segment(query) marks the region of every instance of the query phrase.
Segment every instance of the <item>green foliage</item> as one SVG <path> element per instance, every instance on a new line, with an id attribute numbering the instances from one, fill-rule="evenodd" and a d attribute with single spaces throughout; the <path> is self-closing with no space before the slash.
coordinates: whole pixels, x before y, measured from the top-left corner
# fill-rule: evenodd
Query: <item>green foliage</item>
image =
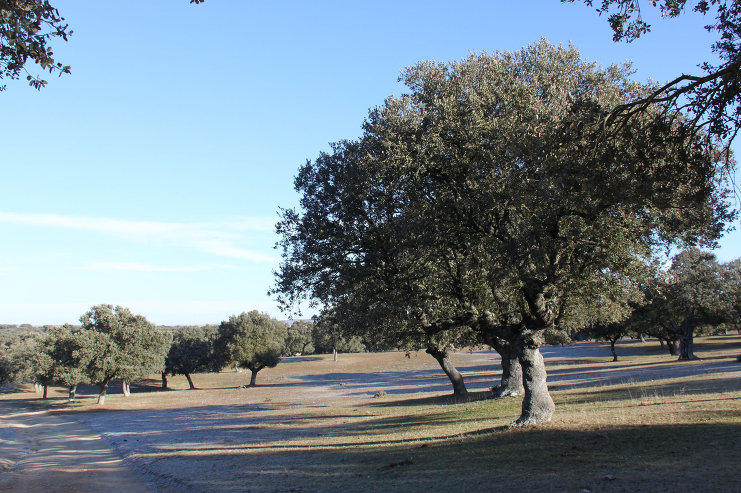
<path id="1" fill-rule="evenodd" d="M 30 74 L 26 68 L 26 64 L 30 59 L 43 70 L 60 75 L 70 73 L 70 67 L 55 60 L 50 44 L 51 39 L 58 38 L 67 41 L 69 35 L 73 34 L 56 8 L 52 7 L 48 0 L 0 0 L 0 79 L 18 79 L 23 71 L 27 74 L 26 78 L 32 87 L 40 89 L 46 85 L 47 81 Z"/>
<path id="2" fill-rule="evenodd" d="M 0 383 L 18 383 L 33 380 L 34 376 L 34 371 L 33 360 L 37 345 L 41 335 L 34 332 L 19 333 L 0 342 Z"/>
<path id="3" fill-rule="evenodd" d="M 201 327 L 181 327 L 174 330 L 172 344 L 167 355 L 165 366 L 165 372 L 174 375 L 180 374 L 185 375 L 199 372 L 218 371 L 214 349 L 214 342 L 217 332 L 216 326 L 205 326 Z"/>
<path id="4" fill-rule="evenodd" d="M 352 333 L 347 326 L 340 325 L 332 313 L 324 312 L 313 324 L 311 336 L 316 353 L 320 354 L 343 353 L 357 353 L 366 351 L 366 347 L 361 337 Z"/>
<path id="5" fill-rule="evenodd" d="M 297 354 L 301 355 L 314 353 L 315 349 L 313 342 L 313 335 L 314 325 L 311 321 L 301 320 L 296 320 L 287 328 L 286 347 L 286 354 L 291 355 Z"/>
<path id="6" fill-rule="evenodd" d="M 89 381 L 84 371 L 85 362 L 80 359 L 82 354 L 80 350 L 81 344 L 79 334 L 73 332 L 69 326 L 51 328 L 37 343 L 32 359 L 32 363 L 34 370 L 34 381 L 46 385 L 52 385 L 57 384 L 67 386 L 72 386 L 82 383 L 88 383 Z"/>
<path id="7" fill-rule="evenodd" d="M 645 302 L 636 308 L 625 323 L 626 329 L 636 333 L 646 333 L 667 340 L 680 340 L 680 359 L 692 359 L 692 340 L 695 335 L 703 333 L 711 333 L 726 324 L 734 323 L 738 318 L 738 313 L 741 279 L 741 271 L 737 268 L 741 264 L 738 260 L 724 264 L 718 263 L 714 254 L 695 248 L 689 248 L 680 252 L 673 257 L 671 266 L 667 270 L 655 269 L 652 276 L 644 286 Z"/>
<path id="8" fill-rule="evenodd" d="M 159 330 L 141 315 L 134 315 L 125 307 L 108 305 L 97 305 L 81 317 L 82 329 L 80 336 L 80 352 L 81 360 L 86 362 L 85 373 L 91 382 L 105 385 L 113 379 L 120 379 L 128 382 L 161 372 L 164 368 L 166 354 L 171 346 L 172 336 L 169 331 Z"/>
<path id="9" fill-rule="evenodd" d="M 369 112 L 361 139 L 336 143 L 332 151 L 303 166 L 296 179 L 302 210 L 285 210 L 277 229 L 282 236 L 283 259 L 274 291 L 285 310 L 295 309 L 304 299 L 319 303 L 331 310 L 336 322 L 379 340 L 415 340 L 468 325 L 483 330 L 501 330 L 503 337 L 526 327 L 533 331 L 562 326 L 577 312 L 599 319 L 599 304 L 641 272 L 635 267 L 657 247 L 680 241 L 712 243 L 733 215 L 727 202 L 728 191 L 721 180 L 724 169 L 717 155 L 708 155 L 678 114 L 637 117 L 617 133 L 603 134 L 602 119 L 612 107 L 647 93 L 648 89 L 630 80 L 630 67 L 601 68 L 581 60 L 577 51 L 540 41 L 517 52 L 474 55 L 455 63 L 423 62 L 407 69 L 401 77 L 412 92 L 387 99 L 384 105 Z"/>
<path id="10" fill-rule="evenodd" d="M 253 373 L 253 379 L 252 384 L 254 384 L 254 375 L 263 368 L 276 366 L 284 353 L 287 330 L 286 324 L 272 318 L 266 314 L 254 310 L 249 312 L 231 316 L 228 321 L 222 322 L 219 327 L 215 347 L 216 357 L 222 367 L 233 364 L 250 369 Z"/>

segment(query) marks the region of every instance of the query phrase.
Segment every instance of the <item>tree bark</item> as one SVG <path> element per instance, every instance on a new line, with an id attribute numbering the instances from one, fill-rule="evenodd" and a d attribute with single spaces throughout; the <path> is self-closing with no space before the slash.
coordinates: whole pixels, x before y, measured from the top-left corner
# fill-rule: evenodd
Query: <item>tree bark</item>
<path id="1" fill-rule="evenodd" d="M 451 362 L 447 348 L 440 350 L 433 347 L 428 347 L 426 351 L 429 354 L 437 361 L 446 375 L 449 379 L 453 387 L 453 394 L 458 396 L 467 395 L 467 391 L 462 374 L 457 369 Z"/>
<path id="2" fill-rule="evenodd" d="M 125 397 L 129 397 L 130 395 L 130 384 L 128 381 L 124 380 L 122 382 L 122 386 L 123 394 Z"/>
<path id="3" fill-rule="evenodd" d="M 108 381 L 105 381 L 99 384 L 100 392 L 97 400 L 97 404 L 100 405 L 104 404 L 105 402 L 106 395 L 108 386 Z"/>
<path id="4" fill-rule="evenodd" d="M 44 384 L 43 387 L 43 394 L 42 398 L 45 399 L 47 399 L 48 395 L 48 385 Z"/>
<path id="5" fill-rule="evenodd" d="M 77 383 L 69 386 L 68 400 L 71 402 L 75 400 L 76 396 Z"/>
<path id="6" fill-rule="evenodd" d="M 36 393 L 41 393 L 43 389 L 42 390 L 42 385 L 38 382 L 34 382 L 34 389 Z"/>
<path id="7" fill-rule="evenodd" d="M 672 340 L 668 339 L 666 341 L 668 350 L 670 355 L 672 356 L 676 356 L 677 354 L 677 345 L 676 340 Z"/>
<path id="8" fill-rule="evenodd" d="M 693 335 L 692 331 L 688 331 L 680 335 L 679 340 L 679 350 L 678 361 L 687 361 L 697 359 L 697 358 L 694 354 L 694 346 Z"/>
<path id="9" fill-rule="evenodd" d="M 249 386 L 251 387 L 255 387 L 256 385 L 256 380 L 257 374 L 260 370 L 262 368 L 257 368 L 259 369 L 251 369 L 251 377 Z"/>
<path id="10" fill-rule="evenodd" d="M 338 359 L 338 354 L 337 349 L 333 347 L 333 361 L 335 361 L 335 363 Z"/>
<path id="11" fill-rule="evenodd" d="M 164 390 L 168 388 L 168 382 L 167 375 L 166 371 L 161 373 L 162 387 L 160 387 Z"/>
<path id="12" fill-rule="evenodd" d="M 511 397 L 522 395 L 524 391 L 522 368 L 519 361 L 517 348 L 514 344 L 504 339 L 497 337 L 489 337 L 488 344 L 498 352 L 501 358 L 502 372 L 501 380 L 499 386 L 492 389 L 494 398 Z"/>
<path id="13" fill-rule="evenodd" d="M 613 356 L 613 362 L 617 362 L 618 360 L 618 356 L 615 350 L 616 339 L 610 339 L 611 348 L 611 352 Z"/>
<path id="14" fill-rule="evenodd" d="M 548 422 L 552 417 L 555 407 L 554 403 L 549 393 L 546 380 L 547 376 L 543 358 L 539 350 L 542 340 L 542 331 L 523 330 L 516 340 L 519 360 L 522 370 L 525 395 L 523 401 L 521 415 L 514 424 L 518 426 L 533 425 Z"/>
<path id="15" fill-rule="evenodd" d="M 185 376 L 189 384 L 189 389 L 192 390 L 196 389 L 196 388 L 193 382 L 189 373 L 185 373 Z"/>

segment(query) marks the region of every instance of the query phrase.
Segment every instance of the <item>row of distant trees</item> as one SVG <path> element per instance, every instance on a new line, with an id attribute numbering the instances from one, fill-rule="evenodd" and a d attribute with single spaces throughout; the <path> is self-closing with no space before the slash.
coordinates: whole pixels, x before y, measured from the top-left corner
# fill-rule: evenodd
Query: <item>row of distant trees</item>
<path id="1" fill-rule="evenodd" d="M 250 387 L 255 385 L 258 372 L 265 368 L 276 366 L 282 356 L 301 354 L 361 351 L 365 348 L 358 339 L 346 338 L 333 326 L 301 320 L 288 324 L 256 311 L 235 315 L 218 325 L 175 327 L 157 327 L 141 315 L 132 314 L 127 307 L 97 304 L 81 317 L 81 326 L 45 327 L 42 331 L 30 326 L 6 327 L 4 340 L 0 344 L 0 382 L 34 382 L 47 395 L 48 386 L 68 386 L 70 400 L 74 400 L 78 384 L 93 384 L 99 387 L 98 404 L 104 403 L 109 384 L 114 381 L 121 381 L 124 395 L 129 396 L 131 382 L 148 378 L 154 374 L 161 374 L 164 389 L 169 375 L 185 375 L 191 389 L 195 388 L 191 374 L 203 372 L 214 372 L 230 367 L 251 370 Z"/>
<path id="2" fill-rule="evenodd" d="M 731 330 L 741 330 L 741 258 L 725 263 L 719 262 L 714 254 L 694 248 L 682 250 L 673 257 L 671 265 L 667 270 L 655 264 L 642 282 L 626 288 L 622 294 L 625 307 L 610 323 L 593 323 L 579 335 L 609 341 L 616 362 L 615 341 L 627 336 L 638 337 L 649 334 L 666 344 L 670 354 L 678 356 L 678 360 L 691 360 L 696 358 L 694 354 L 694 339 L 695 335 L 725 333 Z"/>

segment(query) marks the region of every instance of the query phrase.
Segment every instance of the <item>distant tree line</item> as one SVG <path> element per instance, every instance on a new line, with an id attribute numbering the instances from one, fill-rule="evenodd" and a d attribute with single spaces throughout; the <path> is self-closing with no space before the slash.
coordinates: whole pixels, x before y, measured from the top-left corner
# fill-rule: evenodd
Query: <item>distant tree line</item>
<path id="1" fill-rule="evenodd" d="M 648 276 L 633 287 L 638 296 L 626 303 L 629 307 L 618 319 L 607 323 L 588 323 L 587 328 L 579 332 L 577 336 L 610 341 L 614 360 L 618 359 L 614 344 L 623 337 L 640 337 L 644 335 L 655 337 L 674 355 L 681 361 L 694 359 L 694 336 L 708 334 L 727 334 L 729 330 L 741 331 L 741 258 L 725 263 L 718 262 L 714 254 L 694 248 L 688 248 L 676 254 L 672 259 L 670 267 L 663 269 L 656 263 L 647 266 Z"/>
<path id="2" fill-rule="evenodd" d="M 217 372 L 225 368 L 249 369 L 251 373 L 249 385 L 254 387 L 259 370 L 277 365 L 281 357 L 302 354 L 362 351 L 366 348 L 357 338 L 345 339 L 336 328 L 323 323 L 301 320 L 290 323 L 277 320 L 257 311 L 235 315 L 218 325 L 165 327 L 157 327 L 141 315 L 136 315 L 123 306 L 96 305 L 81 317 L 79 326 L 66 325 L 60 326 L 3 325 L 0 329 L 0 383 L 29 382 L 36 384 L 46 398 L 49 386 L 66 386 L 69 390 L 69 399 L 74 400 L 78 384 L 93 384 L 99 388 L 98 403 L 103 405 L 111 381 L 121 381 L 124 396 L 130 395 L 130 383 L 161 374 L 163 388 L 167 388 L 167 376 L 184 375 L 191 389 L 195 389 L 192 373 Z"/>

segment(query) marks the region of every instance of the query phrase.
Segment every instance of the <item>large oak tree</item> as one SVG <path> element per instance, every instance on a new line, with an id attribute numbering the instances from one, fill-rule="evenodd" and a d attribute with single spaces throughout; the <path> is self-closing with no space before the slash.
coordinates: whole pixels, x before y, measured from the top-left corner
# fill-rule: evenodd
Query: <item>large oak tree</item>
<path id="1" fill-rule="evenodd" d="M 454 63 L 423 62 L 407 69 L 401 77 L 411 92 L 390 99 L 369 113 L 359 140 L 341 142 L 301 168 L 294 185 L 301 196 L 301 209 L 284 211 L 279 227 L 283 257 L 273 290 L 288 311 L 307 299 L 348 317 L 359 330 L 406 340 L 409 333 L 428 334 L 470 327 L 483 336 L 501 338 L 515 351 L 522 370 L 525 394 L 519 425 L 549 421 L 554 407 L 547 389 L 545 368 L 539 350 L 545 329 L 560 330 L 572 307 L 600 303 L 598 294 L 615 288 L 627 278 L 640 274 L 634 267 L 654 249 L 680 241 L 712 243 L 732 217 L 721 178 L 723 170 L 716 156 L 692 139 L 695 134 L 678 114 L 632 118 L 629 124 L 606 137 L 601 121 L 613 107 L 645 94 L 647 89 L 631 80 L 629 66 L 601 68 L 581 59 L 576 49 L 550 45 L 545 39 L 519 51 L 474 55 Z"/>

